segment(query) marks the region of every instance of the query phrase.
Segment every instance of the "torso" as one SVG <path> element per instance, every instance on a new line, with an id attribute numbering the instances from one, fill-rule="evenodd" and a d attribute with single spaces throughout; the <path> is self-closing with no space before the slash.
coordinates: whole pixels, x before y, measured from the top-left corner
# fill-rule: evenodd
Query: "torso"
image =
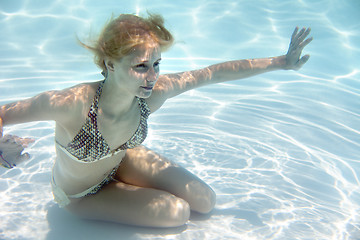
<path id="1" fill-rule="evenodd" d="M 55 181 L 58 186 L 64 190 L 64 192 L 70 195 L 79 193 L 90 187 L 95 185 L 102 181 L 109 174 L 113 168 L 119 164 L 125 155 L 126 151 L 122 151 L 115 155 L 99 161 L 91 163 L 84 163 L 75 161 L 68 156 L 57 146 L 56 147 L 57 158 L 53 170 Z"/>
<path id="2" fill-rule="evenodd" d="M 112 169 L 120 163 L 126 152 L 126 150 L 117 151 L 116 154 L 94 162 L 87 162 L 75 161 L 58 146 L 56 147 L 57 157 L 53 172 L 56 184 L 64 190 L 68 194 L 76 194 L 98 183 L 107 176 Z M 111 150 L 128 141 L 138 128 L 140 120 L 140 109 L 137 101 L 135 98 L 134 103 L 126 115 L 122 116 L 115 121 L 105 116 L 99 108 L 98 114 L 98 128 Z M 88 97 L 84 102 L 78 103 L 82 105 L 73 109 L 82 109 L 75 112 L 67 123 L 56 123 L 56 127 L 55 138 L 57 142 L 64 146 L 71 142 L 78 133 L 86 120 L 87 115 L 98 87 L 100 83 L 93 83 L 80 86 L 87 89 Z"/>

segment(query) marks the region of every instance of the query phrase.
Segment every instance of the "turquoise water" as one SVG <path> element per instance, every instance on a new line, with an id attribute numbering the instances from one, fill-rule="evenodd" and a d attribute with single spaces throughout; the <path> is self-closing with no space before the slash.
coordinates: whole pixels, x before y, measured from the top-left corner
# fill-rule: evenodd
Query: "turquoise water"
<path id="1" fill-rule="evenodd" d="M 31 123 L 6 127 L 6 133 L 36 137 L 36 142 L 29 150 L 33 159 L 17 168 L 7 171 L 0 169 L 0 239 L 335 239 L 360 239 L 359 203 L 360 135 L 360 2 L 356 0 L 299 0 L 295 1 L 255 0 L 212 1 L 208 0 L 176 1 L 90 1 L 1 0 L 0 8 L 0 104 L 32 96 L 46 90 L 64 88 L 81 82 L 98 80 L 102 77 L 92 61 L 92 56 L 76 44 L 76 34 L 82 39 L 96 34 L 112 13 L 143 13 L 147 10 L 163 14 L 178 43 L 168 52 L 163 54 L 162 73 L 188 70 L 227 60 L 275 56 L 286 52 L 294 26 L 311 26 L 314 40 L 304 51 L 312 56 L 301 71 L 278 71 L 242 80 L 209 86 L 191 91 L 168 101 L 163 108 L 150 118 L 150 132 L 145 144 L 189 169 L 209 183 L 219 196 L 216 208 L 210 216 L 194 215 L 186 226 L 170 230 L 137 228 L 108 223 L 82 221 L 59 209 L 53 201 L 50 186 L 50 172 L 55 156 L 53 122 Z"/>

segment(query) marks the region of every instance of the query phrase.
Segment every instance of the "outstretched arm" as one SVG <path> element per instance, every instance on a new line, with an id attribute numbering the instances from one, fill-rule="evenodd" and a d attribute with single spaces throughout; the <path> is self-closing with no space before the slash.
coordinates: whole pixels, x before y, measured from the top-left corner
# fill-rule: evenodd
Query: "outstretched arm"
<path id="1" fill-rule="evenodd" d="M 297 70 L 301 68 L 308 60 L 310 56 L 308 55 L 301 57 L 301 53 L 303 49 L 308 43 L 312 41 L 312 38 L 304 39 L 310 34 L 310 28 L 307 29 L 303 28 L 298 33 L 298 27 L 296 27 L 292 35 L 291 40 L 287 54 L 281 56 L 266 58 L 254 59 L 240 60 L 227 62 L 214 65 L 208 67 L 201 71 L 208 70 L 208 76 L 204 78 L 204 84 L 208 84 L 222 82 L 240 79 L 252 76 L 271 71 L 278 70 Z M 206 81 L 207 78 L 209 82 Z"/>
<path id="2" fill-rule="evenodd" d="M 3 136 L 3 126 L 13 124 L 33 121 L 50 120 L 56 120 L 61 122 L 64 117 L 74 115 L 69 113 L 74 108 L 72 104 L 73 100 L 67 92 L 55 91 L 49 91 L 28 99 L 0 106 L 0 166 L 7 168 L 12 168 L 22 162 L 29 159 L 30 157 L 28 153 L 22 153 L 27 146 L 34 141 L 33 139 L 20 137 L 11 135 L 7 135 Z"/>
<path id="3" fill-rule="evenodd" d="M 240 79 L 275 70 L 298 70 L 307 62 L 310 56 L 308 55 L 301 57 L 301 53 L 305 46 L 312 41 L 312 38 L 307 38 L 310 32 L 310 28 L 306 29 L 304 28 L 299 31 L 298 27 L 296 27 L 292 35 L 290 45 L 287 54 L 280 56 L 267 58 L 239 60 L 226 62 L 212 65 L 202 69 L 174 74 L 161 75 L 157 83 L 152 96 L 149 100 L 155 110 L 159 108 L 166 99 L 170 98 L 189 90 L 202 86 L 210 84 L 234 80 Z"/>

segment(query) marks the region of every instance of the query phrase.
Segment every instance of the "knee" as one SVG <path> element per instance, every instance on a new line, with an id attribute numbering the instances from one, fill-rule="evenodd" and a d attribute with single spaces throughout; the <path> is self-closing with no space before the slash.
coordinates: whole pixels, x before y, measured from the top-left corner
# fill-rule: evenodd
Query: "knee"
<path id="1" fill-rule="evenodd" d="M 206 193 L 203 196 L 202 204 L 200 201 L 200 203 L 196 209 L 193 209 L 193 210 L 203 214 L 206 214 L 212 211 L 216 203 L 216 193 L 209 187 L 210 188 L 206 189 Z"/>
<path id="2" fill-rule="evenodd" d="M 176 227 L 184 225 L 189 220 L 190 216 L 190 207 L 189 203 L 182 199 L 172 195 L 165 195 L 161 199 L 157 199 L 156 202 L 151 203 L 149 206 L 151 207 L 147 209 L 150 211 L 150 216 L 152 216 L 152 222 L 155 227 Z"/>
<path id="3" fill-rule="evenodd" d="M 187 199 L 189 202 L 192 210 L 200 213 L 205 214 L 209 213 L 214 207 L 216 203 L 216 193 L 206 184 L 202 182 L 192 182 L 186 185 L 187 192 Z"/>
<path id="4" fill-rule="evenodd" d="M 204 213 L 210 213 L 208 212 L 212 211 L 215 206 L 216 202 L 216 194 L 210 187 L 209 192 L 210 190 L 209 197 L 208 203 L 210 203 L 207 205 L 207 209 L 205 209 Z"/>
<path id="5" fill-rule="evenodd" d="M 171 216 L 172 214 L 171 220 L 172 220 L 174 225 L 172 226 L 181 226 L 185 224 L 186 224 L 190 217 L 191 208 L 190 207 L 189 203 L 184 200 L 180 198 L 177 198 L 176 201 L 175 205 L 171 208 L 170 209 L 172 213 Z"/>

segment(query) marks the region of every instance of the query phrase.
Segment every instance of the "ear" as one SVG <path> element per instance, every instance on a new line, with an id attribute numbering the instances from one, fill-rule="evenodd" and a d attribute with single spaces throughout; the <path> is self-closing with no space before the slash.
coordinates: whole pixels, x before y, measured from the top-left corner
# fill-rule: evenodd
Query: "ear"
<path id="1" fill-rule="evenodd" d="M 105 63 L 106 66 L 108 71 L 114 71 L 114 65 L 112 61 L 111 60 L 107 60 Z"/>

